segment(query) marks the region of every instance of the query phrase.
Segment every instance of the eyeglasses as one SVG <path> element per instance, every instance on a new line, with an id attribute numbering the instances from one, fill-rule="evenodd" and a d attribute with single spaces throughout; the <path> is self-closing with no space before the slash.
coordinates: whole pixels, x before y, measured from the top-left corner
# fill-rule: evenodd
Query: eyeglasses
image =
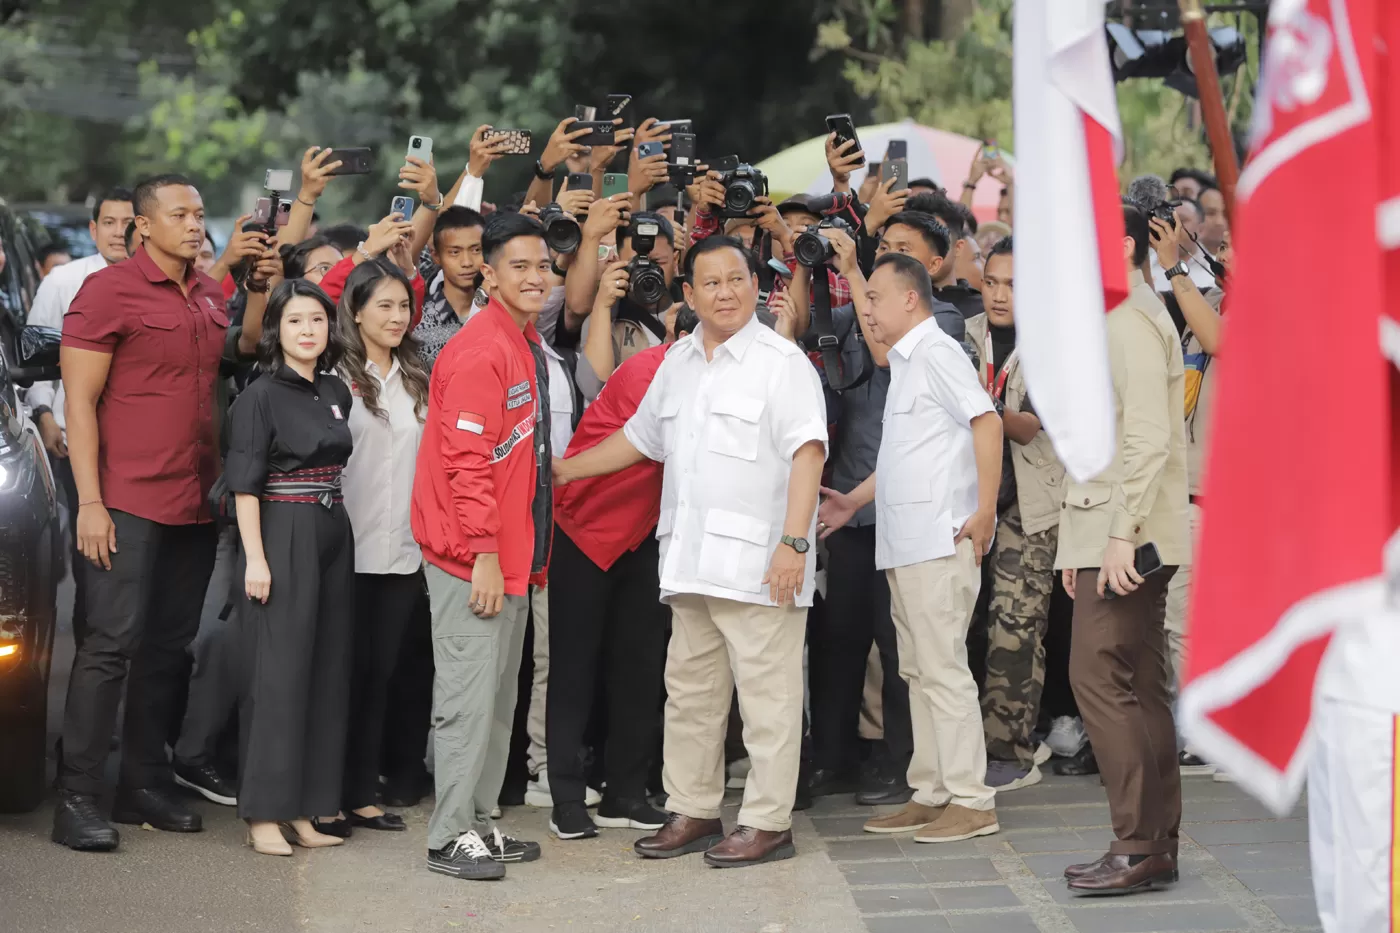
<path id="1" fill-rule="evenodd" d="M 324 277 L 335 264 L 330 262 L 322 262 L 306 270 L 307 275 L 315 274 Z"/>

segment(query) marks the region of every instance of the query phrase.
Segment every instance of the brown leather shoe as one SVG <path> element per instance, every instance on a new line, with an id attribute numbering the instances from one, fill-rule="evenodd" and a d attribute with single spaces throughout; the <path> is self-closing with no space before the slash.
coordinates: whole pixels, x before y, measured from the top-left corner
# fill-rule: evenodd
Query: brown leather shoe
<path id="1" fill-rule="evenodd" d="M 1164 888 L 1177 881 L 1179 876 L 1176 860 L 1169 854 L 1156 854 L 1148 856 L 1133 866 L 1129 864 L 1129 855 L 1109 854 L 1090 870 L 1068 881 L 1068 890 L 1076 896 L 1095 896 L 1120 895 Z"/>
<path id="2" fill-rule="evenodd" d="M 1067 880 L 1079 877 L 1098 868 L 1110 856 L 1106 854 L 1097 860 L 1087 863 L 1072 864 L 1064 869 L 1063 876 Z"/>
<path id="3" fill-rule="evenodd" d="M 649 858 L 670 858 L 705 851 L 723 840 L 723 828 L 720 819 L 701 820 L 675 813 L 671 813 L 663 827 L 656 833 L 638 840 L 634 845 L 634 849 L 639 855 Z"/>
<path id="4" fill-rule="evenodd" d="M 717 868 L 742 867 L 792 858 L 795 854 L 791 831 L 772 832 L 740 825 L 722 841 L 708 850 L 703 857 L 706 863 Z"/>

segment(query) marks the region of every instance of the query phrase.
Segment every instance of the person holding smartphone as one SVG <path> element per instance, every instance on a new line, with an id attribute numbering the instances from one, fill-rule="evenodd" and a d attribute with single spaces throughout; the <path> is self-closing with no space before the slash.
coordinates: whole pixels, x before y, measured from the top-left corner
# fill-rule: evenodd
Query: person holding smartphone
<path id="1" fill-rule="evenodd" d="M 1177 852 L 1181 811 L 1181 781 L 1165 654 L 1164 612 L 1167 587 L 1177 566 L 1190 563 L 1190 545 L 1184 365 L 1180 340 L 1170 316 L 1143 274 L 1150 247 L 1148 216 L 1136 205 L 1124 202 L 1124 257 L 1132 290 L 1127 300 L 1108 314 L 1107 333 L 1116 408 L 1117 449 L 1109 467 L 1089 482 L 1068 484 L 1060 519 L 1056 568 L 1062 571 L 1065 589 L 1075 600 L 1069 677 L 1107 790 L 1115 839 L 1100 860 L 1070 866 L 1064 871 L 1072 893 L 1122 894 L 1172 883 L 1178 878 Z M 1135 566 L 1135 550 L 1148 542 L 1156 545 L 1163 568 L 1144 577 Z"/>

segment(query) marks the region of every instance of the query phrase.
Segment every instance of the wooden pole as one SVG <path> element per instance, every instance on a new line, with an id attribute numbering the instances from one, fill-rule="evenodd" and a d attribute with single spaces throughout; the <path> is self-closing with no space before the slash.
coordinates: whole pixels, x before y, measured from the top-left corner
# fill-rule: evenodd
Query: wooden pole
<path id="1" fill-rule="evenodd" d="M 1180 17 L 1188 44 L 1191 64 L 1195 77 L 1205 125 L 1213 153 L 1214 167 L 1224 201 L 1227 218 L 1233 221 L 1235 193 L 1239 172 L 1239 166 L 1216 66 L 1214 50 L 1208 34 L 1201 0 L 1178 0 Z"/>

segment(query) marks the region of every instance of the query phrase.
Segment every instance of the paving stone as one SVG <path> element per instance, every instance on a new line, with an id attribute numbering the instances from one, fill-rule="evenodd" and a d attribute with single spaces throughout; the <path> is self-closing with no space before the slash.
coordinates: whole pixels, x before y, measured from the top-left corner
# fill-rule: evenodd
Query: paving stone
<path id="1" fill-rule="evenodd" d="M 1183 801 L 1183 820 L 1193 822 L 1229 821 L 1248 820 L 1270 820 L 1275 818 L 1271 811 L 1254 801 L 1211 800 L 1207 801 Z"/>
<path id="2" fill-rule="evenodd" d="M 848 884 L 855 885 L 923 884 L 924 880 L 911 862 L 843 862 L 839 866 L 845 875 Z"/>
<path id="3" fill-rule="evenodd" d="M 1181 901 L 1198 901 L 1219 899 L 1219 894 L 1199 874 L 1183 874 L 1178 882 L 1165 890 L 1145 892 L 1131 895 L 1133 905 Z M 1064 879 L 1060 877 L 1043 880 L 1043 887 L 1056 902 L 1065 905 L 1084 906 L 1085 899 L 1071 894 Z"/>
<path id="4" fill-rule="evenodd" d="M 991 881 L 1000 880 L 1001 876 L 995 865 L 988 858 L 966 858 L 962 859 L 932 859 L 920 860 L 915 863 L 917 869 L 929 883 L 980 881 Z"/>
<path id="5" fill-rule="evenodd" d="M 1274 843 L 1207 846 L 1207 850 L 1229 871 L 1263 871 L 1267 870 L 1305 868 L 1310 867 L 1307 843 L 1280 842 Z"/>
<path id="6" fill-rule="evenodd" d="M 1088 841 L 1076 832 L 1066 830 L 1045 832 L 1017 831 L 1008 831 L 1004 835 L 1018 853 L 1028 853 L 1074 851 L 1095 848 Z"/>
<path id="7" fill-rule="evenodd" d="M 1249 922 L 1233 908 L 1223 904 L 1179 904 L 1168 906 L 1100 906 L 1065 909 L 1066 913 L 1081 933 L 1167 933 L 1171 931 L 1190 931 L 1194 933 L 1204 933 L 1249 928 Z"/>
<path id="8" fill-rule="evenodd" d="M 1061 817 L 1060 809 L 1051 807 L 997 807 L 998 821 L 1003 831 L 1027 828 L 1064 828 L 1066 824 Z"/>
<path id="9" fill-rule="evenodd" d="M 886 888 L 871 887 L 853 889 L 852 893 L 857 907 L 862 914 L 898 912 L 914 910 L 929 911 L 938 910 L 939 906 L 930 890 L 926 888 Z"/>
<path id="10" fill-rule="evenodd" d="M 1106 827 L 1111 825 L 1111 815 L 1108 806 L 1070 806 L 1059 808 L 1055 811 L 1059 816 L 1064 824 L 1072 828 L 1085 827 Z"/>
<path id="11" fill-rule="evenodd" d="M 911 834 L 898 837 L 899 847 L 906 858 L 915 859 L 964 857 L 984 855 L 996 849 L 997 840 L 1002 839 L 1000 835 L 948 843 L 917 843 Z"/>
<path id="12" fill-rule="evenodd" d="M 1265 904 L 1286 924 L 1292 927 L 1317 927 L 1321 925 L 1314 898 L 1310 895 L 1305 897 L 1272 897 L 1263 899 Z"/>
<path id="13" fill-rule="evenodd" d="M 1022 902 L 1010 888 L 1003 884 L 937 888 L 932 889 L 939 906 L 946 910 L 987 908 L 1021 906 Z"/>
<path id="14" fill-rule="evenodd" d="M 1278 871 L 1237 872 L 1233 875 L 1252 892 L 1258 895 L 1271 896 L 1312 896 L 1314 889 L 1310 872 L 1299 870 L 1276 870 Z"/>
<path id="15" fill-rule="evenodd" d="M 851 816 L 839 817 L 818 817 L 811 818 L 812 823 L 819 835 L 824 837 L 841 836 L 854 836 L 863 834 L 863 827 L 869 817 L 855 817 Z"/>
<path id="16" fill-rule="evenodd" d="M 1022 860 L 1037 878 L 1046 879 L 1062 879 L 1064 870 L 1068 865 L 1092 862 L 1104 854 L 1103 850 L 1086 850 L 1047 854 L 1030 854 L 1022 856 Z"/>
<path id="17" fill-rule="evenodd" d="M 880 838 L 876 837 L 852 841 L 834 841 L 827 844 L 828 856 L 835 861 L 862 859 L 891 858 L 901 858 L 902 854 L 898 844 L 889 837 Z"/>
<path id="18" fill-rule="evenodd" d="M 1308 838 L 1308 826 L 1306 820 L 1271 820 L 1267 821 L 1244 821 L 1192 823 L 1182 825 L 1182 832 L 1201 845 L 1207 845 L 1288 842 L 1306 842 Z"/>
<path id="19" fill-rule="evenodd" d="M 946 918 L 938 915 L 929 914 L 923 915 L 899 917 L 876 917 L 866 918 L 865 922 L 868 933 L 950 933 L 951 929 Z"/>
<path id="20" fill-rule="evenodd" d="M 947 921 L 955 933 L 1040 933 L 1039 928 L 1029 914 L 1021 912 L 997 912 L 986 914 L 965 914 L 948 916 Z"/>

